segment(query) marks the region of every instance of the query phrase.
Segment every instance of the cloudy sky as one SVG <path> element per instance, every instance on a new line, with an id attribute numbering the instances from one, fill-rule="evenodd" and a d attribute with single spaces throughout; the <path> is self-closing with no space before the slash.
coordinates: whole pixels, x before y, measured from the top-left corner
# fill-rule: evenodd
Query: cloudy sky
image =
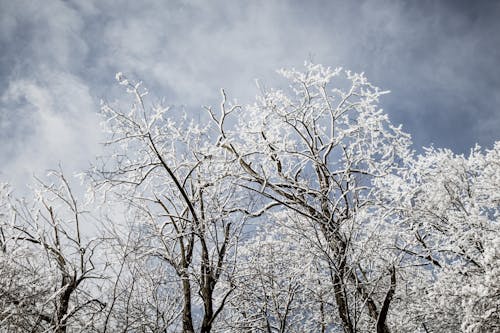
<path id="1" fill-rule="evenodd" d="M 100 99 L 113 100 L 124 97 L 114 79 L 116 71 L 122 71 L 129 77 L 142 80 L 156 98 L 165 97 L 167 104 L 182 105 L 193 112 L 202 112 L 200 106 L 218 103 L 220 87 L 224 87 L 231 97 L 249 103 L 256 94 L 255 78 L 270 86 L 283 84 L 274 71 L 282 67 L 300 67 L 305 60 L 364 72 L 373 83 L 393 92 L 382 99 L 381 105 L 390 115 L 394 123 L 401 123 L 412 136 L 417 150 L 424 146 L 448 147 L 459 153 L 467 152 L 477 142 L 488 148 L 500 137 L 500 1 L 246 1 L 158 1 L 46 0 L 42 1 L 0 0 L 0 179 L 21 187 L 32 174 L 40 174 L 61 162 L 65 170 L 74 171 L 87 165 L 100 150 L 101 133 L 97 114 Z"/>

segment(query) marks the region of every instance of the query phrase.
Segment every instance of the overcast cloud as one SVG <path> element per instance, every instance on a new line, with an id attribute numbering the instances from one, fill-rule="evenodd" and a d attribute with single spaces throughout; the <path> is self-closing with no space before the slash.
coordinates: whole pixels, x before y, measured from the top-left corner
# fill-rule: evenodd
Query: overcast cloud
<path id="1" fill-rule="evenodd" d="M 61 161 L 66 170 L 74 171 L 87 165 L 100 150 L 99 101 L 103 98 L 110 100 L 122 97 L 122 89 L 114 82 L 114 73 L 121 71 L 131 78 L 142 80 L 156 98 L 165 97 L 166 104 L 183 105 L 193 112 L 202 112 L 200 106 L 217 103 L 219 88 L 225 87 L 231 97 L 249 103 L 257 92 L 253 81 L 257 78 L 269 86 L 282 83 L 274 70 L 283 67 L 300 67 L 305 60 L 365 72 L 372 83 L 393 92 L 382 99 L 381 105 L 390 115 L 394 123 L 401 123 L 412 136 L 417 150 L 424 146 L 448 147 L 459 153 L 466 152 L 477 142 L 487 147 L 500 137 L 500 2 L 494 1 L 143 1 L 71 1 L 49 0 L 40 1 L 0 0 L 0 181 L 8 181 L 18 186 L 26 183 L 26 177 L 54 168 Z"/>

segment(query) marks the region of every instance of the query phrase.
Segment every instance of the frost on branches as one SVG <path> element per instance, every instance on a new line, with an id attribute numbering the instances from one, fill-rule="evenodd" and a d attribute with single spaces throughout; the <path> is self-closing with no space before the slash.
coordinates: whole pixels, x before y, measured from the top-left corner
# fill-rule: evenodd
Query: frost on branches
<path id="1" fill-rule="evenodd" d="M 193 117 L 176 108 L 153 103 L 142 85 L 118 73 L 116 79 L 131 99 L 102 105 L 103 126 L 108 134 L 105 153 L 82 178 L 89 191 L 84 201 L 61 172 L 52 172 L 48 181 L 40 182 L 31 201 L 12 198 L 7 187 L 0 187 L 0 332 L 249 332 L 341 332 L 345 333 L 370 332 L 500 332 L 500 142 L 490 149 L 475 147 L 467 157 L 442 149 L 427 148 L 420 156 L 411 151 L 411 138 L 378 107 L 379 98 L 386 93 L 369 83 L 364 75 L 307 63 L 304 71 L 280 70 L 288 85 L 282 89 L 263 89 L 253 105 L 232 104 L 223 90 L 219 107 L 205 107 L 204 116 Z M 90 220 L 99 227 L 89 231 Z"/>
<path id="2" fill-rule="evenodd" d="M 404 297 L 401 305 L 407 310 L 399 312 L 411 326 L 407 330 L 414 329 L 419 319 L 428 331 L 459 332 L 492 332 L 500 330 L 500 277 L 499 273 L 500 263 L 500 227 L 498 222 L 500 211 L 500 145 L 498 141 L 491 150 L 481 151 L 478 146 L 473 149 L 468 157 L 458 156 L 447 150 L 428 149 L 425 153 L 414 160 L 412 167 L 399 179 L 391 179 L 382 186 L 393 187 L 388 193 L 400 206 L 397 215 L 393 217 L 398 229 L 396 248 L 404 253 L 404 274 L 408 280 L 406 286 L 414 299 L 411 303 Z M 404 190 L 396 190 L 393 184 L 404 184 Z"/>
<path id="3" fill-rule="evenodd" d="M 87 237 L 82 230 L 89 221 L 84 209 L 76 199 L 66 178 L 58 171 L 51 171 L 49 179 L 53 183 L 47 184 L 40 181 L 33 190 L 35 196 L 31 201 L 10 199 L 10 218 L 1 215 L 0 225 L 2 249 L 0 256 L 0 332 L 53 332 L 60 333 L 78 331 L 93 331 L 95 323 L 106 306 L 99 291 L 96 287 L 96 282 L 104 278 L 97 266 L 96 258 L 101 240 Z"/>
<path id="4" fill-rule="evenodd" d="M 199 125 L 178 110 L 157 105 L 147 106 L 145 99 L 147 92 L 141 86 L 126 79 L 121 73 L 116 78 L 134 98 L 132 106 L 124 109 L 113 105 L 103 104 L 104 125 L 109 133 L 108 145 L 110 154 L 102 158 L 102 163 L 88 173 L 95 193 L 103 195 L 104 201 L 110 200 L 123 204 L 127 210 L 131 221 L 126 239 L 140 232 L 141 236 L 133 254 L 146 263 L 141 270 L 155 272 L 150 278 L 167 291 L 177 291 L 169 296 L 169 302 L 176 304 L 160 315 L 162 325 L 157 325 L 157 321 L 148 324 L 156 331 L 173 330 L 187 332 L 210 332 L 225 304 L 234 291 L 232 280 L 235 271 L 236 249 L 246 216 L 241 205 L 248 205 L 246 195 L 234 184 L 238 173 L 222 149 L 213 145 L 211 124 Z M 136 320 L 149 321 L 151 316 L 148 312 L 135 314 Z M 152 303 L 164 294 L 151 293 Z M 118 322 L 120 329 L 130 329 L 128 325 Z M 123 240 L 117 239 L 117 244 L 128 244 Z M 129 314 L 117 313 L 117 319 Z"/>
<path id="5" fill-rule="evenodd" d="M 210 112 L 220 131 L 218 144 L 234 157 L 244 174 L 244 188 L 276 204 L 291 219 L 301 219 L 302 224 L 314 229 L 317 236 L 310 239 L 327 260 L 330 279 L 321 283 L 328 283 L 334 295 L 329 301 L 336 309 L 336 324 L 346 332 L 373 331 L 390 332 L 389 309 L 397 283 L 398 252 L 387 249 L 393 238 L 382 217 L 384 207 L 376 205 L 376 189 L 371 185 L 374 179 L 398 173 L 410 157 L 410 137 L 389 122 L 386 114 L 377 107 L 378 98 L 384 93 L 369 83 L 363 75 L 309 64 L 305 73 L 294 71 L 280 71 L 291 82 L 290 93 L 279 90 L 264 91 L 255 104 L 244 109 L 237 117 L 237 125 L 232 128 L 227 126 L 224 121 L 229 114 L 223 107 L 219 117 Z"/>

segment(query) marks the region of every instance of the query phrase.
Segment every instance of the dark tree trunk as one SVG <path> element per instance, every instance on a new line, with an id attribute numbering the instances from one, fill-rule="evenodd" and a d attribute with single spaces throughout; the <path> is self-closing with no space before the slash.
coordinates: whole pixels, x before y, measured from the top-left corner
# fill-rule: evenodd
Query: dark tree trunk
<path id="1" fill-rule="evenodd" d="M 182 321 L 183 325 L 183 333 L 194 333 L 194 330 L 192 316 L 191 293 L 191 288 L 189 278 L 188 276 L 184 276 L 182 281 L 184 301 Z"/>
<path id="2" fill-rule="evenodd" d="M 210 333 L 214 317 L 213 302 L 213 292 L 216 282 L 212 273 L 210 265 L 209 256 L 208 250 L 203 239 L 202 242 L 202 259 L 203 261 L 201 267 L 201 288 L 200 292 L 203 300 L 204 306 L 204 314 L 201 329 L 201 333 Z"/>
<path id="3" fill-rule="evenodd" d="M 391 333 L 386 323 L 389 309 L 390 303 L 395 292 L 396 284 L 396 276 L 395 269 L 393 266 L 390 271 L 391 275 L 391 284 L 385 298 L 377 320 L 377 333 Z"/>
<path id="4" fill-rule="evenodd" d="M 62 283 L 62 288 L 65 288 L 59 297 L 58 302 L 55 319 L 54 326 L 55 326 L 54 333 L 66 333 L 67 329 L 67 318 L 64 318 L 67 314 L 71 295 L 76 288 L 76 283 L 75 279 L 67 275 L 63 275 Z"/>

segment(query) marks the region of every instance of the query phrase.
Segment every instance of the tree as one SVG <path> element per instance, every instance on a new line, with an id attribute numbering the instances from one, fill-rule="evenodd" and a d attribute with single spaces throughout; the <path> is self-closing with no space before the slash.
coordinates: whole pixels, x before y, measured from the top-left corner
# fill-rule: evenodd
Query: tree
<path id="1" fill-rule="evenodd" d="M 0 329 L 11 332 L 201 332 L 267 332 L 357 332 L 491 332 L 500 330 L 500 225 L 500 142 L 485 150 L 475 147 L 467 157 L 442 149 L 426 148 L 420 156 L 410 150 L 410 136 L 391 124 L 386 114 L 376 106 L 383 92 L 369 83 L 363 75 L 306 63 L 305 73 L 294 70 L 279 71 L 291 82 L 288 90 L 263 89 L 255 104 L 243 107 L 230 102 L 223 90 L 220 110 L 206 106 L 206 118 L 191 119 L 183 110 L 150 103 L 145 88 L 117 73 L 117 80 L 133 97 L 133 103 L 102 103 L 104 126 L 109 133 L 105 153 L 84 176 L 90 198 L 84 204 L 61 171 L 52 171 L 48 182 L 38 181 L 33 200 L 16 200 L 7 186 L 0 185 Z M 99 227 L 90 232 L 94 219 Z"/>
<path id="2" fill-rule="evenodd" d="M 415 330 L 419 326 L 429 331 L 452 332 L 491 332 L 499 330 L 500 314 L 499 303 L 500 295 L 498 270 L 500 266 L 499 240 L 500 230 L 498 222 L 500 211 L 500 143 L 496 142 L 493 148 L 484 152 L 477 146 L 471 150 L 470 156 L 456 155 L 449 150 L 431 148 L 414 160 L 412 167 L 398 177 L 386 178 L 378 185 L 385 188 L 386 202 L 397 209 L 392 217 L 399 227 L 396 248 L 405 254 L 404 263 L 407 267 L 407 285 L 408 295 L 402 295 L 401 314 L 408 325 L 401 330 Z"/>
<path id="3" fill-rule="evenodd" d="M 52 171 L 50 175 L 55 183 L 48 185 L 39 181 L 35 199 L 31 202 L 24 200 L 11 203 L 13 217 L 12 221 L 3 221 L 1 226 L 3 249 L 1 256 L 2 264 L 0 281 L 2 290 L 0 319 L 4 328 L 11 332 L 44 332 L 48 330 L 59 333 L 70 331 L 90 331 L 106 305 L 101 301 L 93 286 L 93 282 L 104 278 L 94 263 L 99 240 L 88 238 L 83 231 L 83 224 L 88 223 L 83 209 L 77 201 L 65 176 L 59 171 Z"/>
<path id="4" fill-rule="evenodd" d="M 177 276 L 171 267 L 165 262 L 144 255 L 144 248 L 148 246 L 147 234 L 135 225 L 124 227 L 119 225 L 115 219 L 109 221 L 109 227 L 101 233 L 107 235 L 107 275 L 110 282 L 104 288 L 107 301 L 106 315 L 99 327 L 99 332 L 167 332 L 173 329 L 178 330 L 178 322 L 182 309 L 182 295 L 181 290 L 175 282 Z"/>
<path id="5" fill-rule="evenodd" d="M 213 121 L 219 128 L 218 146 L 223 148 L 237 160 L 247 183 L 242 185 L 247 191 L 258 193 L 270 202 L 278 204 L 292 214 L 298 214 L 316 225 L 326 241 L 333 271 L 332 285 L 339 318 L 344 332 L 358 332 L 362 330 L 389 332 L 387 317 L 390 304 L 396 285 L 395 256 L 377 252 L 377 260 L 371 257 L 363 257 L 370 243 L 378 243 L 378 236 L 383 229 L 376 220 L 381 208 L 375 205 L 374 187 L 370 185 L 374 179 L 398 172 L 411 157 L 409 136 L 389 122 L 386 114 L 376 106 L 379 96 L 385 93 L 370 84 L 363 75 L 307 63 L 305 73 L 292 70 L 282 70 L 281 74 L 291 81 L 291 96 L 280 90 L 263 91 L 256 104 L 239 113 L 236 126 L 228 127 L 227 118 L 236 107 L 229 107 L 223 101 L 220 116 L 209 110 Z M 381 280 L 385 281 L 386 292 L 378 291 Z M 333 83 L 346 89 L 331 88 Z"/>
<path id="6" fill-rule="evenodd" d="M 136 98 L 130 111 L 121 111 L 120 107 L 104 104 L 102 109 L 110 138 L 106 145 L 115 150 L 89 173 L 96 192 L 103 194 L 106 199 L 112 198 L 128 206 L 135 222 L 134 227 L 142 233 L 141 244 L 135 249 L 140 252 L 139 257 L 155 267 L 166 265 L 175 272 L 177 279 L 170 284 L 173 289 L 179 287 L 182 291 L 182 331 L 193 332 L 199 328 L 199 332 L 209 332 L 233 290 L 231 279 L 234 268 L 233 262 L 236 248 L 245 217 L 238 206 L 246 201 L 233 183 L 234 174 L 222 149 L 217 149 L 211 142 L 209 126 L 200 126 L 175 110 L 158 105 L 147 106 L 144 99 L 147 93 L 139 84 L 131 83 L 120 72 L 116 79 Z M 198 323 L 196 316 L 201 312 L 202 317 Z M 198 306 L 201 301 L 202 310 L 198 312 Z"/>
<path id="7" fill-rule="evenodd" d="M 311 249 L 307 237 L 312 230 L 308 228 L 302 228 L 303 233 L 296 233 L 297 229 L 290 227 L 287 215 L 276 213 L 255 231 L 252 236 L 240 246 L 239 255 L 240 265 L 234 281 L 236 287 L 234 296 L 229 303 L 224 314 L 229 332 L 325 332 L 330 331 L 335 327 L 332 323 L 335 317 L 334 313 L 335 309 L 328 300 L 332 298 L 332 294 L 329 283 L 323 283 L 329 280 L 328 262 L 319 256 L 316 248 Z"/>

